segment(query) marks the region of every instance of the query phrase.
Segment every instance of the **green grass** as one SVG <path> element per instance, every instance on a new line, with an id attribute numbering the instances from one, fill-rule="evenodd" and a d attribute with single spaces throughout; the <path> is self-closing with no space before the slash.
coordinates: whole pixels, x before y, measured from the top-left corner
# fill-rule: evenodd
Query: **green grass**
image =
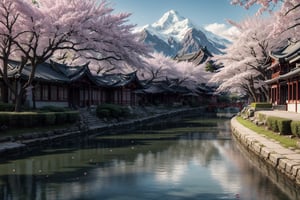
<path id="1" fill-rule="evenodd" d="M 237 121 L 246 127 L 255 132 L 259 134 L 264 135 L 268 138 L 273 139 L 276 141 L 277 141 L 283 146 L 289 148 L 289 147 L 294 148 L 298 148 L 297 145 L 297 139 L 295 138 L 290 138 L 286 136 L 279 135 L 269 130 L 265 129 L 265 127 L 262 127 L 258 126 L 251 122 L 240 117 L 237 117 Z"/>

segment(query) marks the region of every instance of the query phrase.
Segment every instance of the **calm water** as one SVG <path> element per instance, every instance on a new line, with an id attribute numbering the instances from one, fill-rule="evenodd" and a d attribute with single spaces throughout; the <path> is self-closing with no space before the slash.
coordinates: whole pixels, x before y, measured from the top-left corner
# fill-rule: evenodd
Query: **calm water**
<path id="1" fill-rule="evenodd" d="M 288 193 L 294 193 L 293 188 L 286 194 L 258 170 L 252 166 L 239 149 L 235 141 L 231 140 L 230 127 L 229 121 L 214 119 L 189 119 L 180 123 L 162 124 L 155 127 L 145 127 L 132 133 L 110 136 L 101 136 L 81 142 L 79 141 L 69 142 L 23 158 L 0 163 L 0 199 L 7 200 L 107 200 L 174 199 L 219 199 L 288 200 L 294 197 Z"/>

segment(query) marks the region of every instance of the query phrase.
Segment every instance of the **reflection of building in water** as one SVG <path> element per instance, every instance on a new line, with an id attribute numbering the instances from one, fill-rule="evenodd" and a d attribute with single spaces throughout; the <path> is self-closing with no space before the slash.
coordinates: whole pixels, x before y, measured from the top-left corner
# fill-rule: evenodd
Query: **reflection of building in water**
<path id="1" fill-rule="evenodd" d="M 224 191 L 230 194 L 239 194 L 241 199 L 274 199 L 274 192 L 279 189 L 271 184 L 267 178 L 259 175 L 248 163 L 232 141 L 228 140 L 216 139 L 202 136 L 206 134 L 230 136 L 229 123 L 218 122 L 215 126 L 204 127 L 207 129 L 181 133 L 179 141 L 173 138 L 179 134 L 166 133 L 171 135 L 159 140 L 156 134 L 147 133 L 144 139 L 131 140 L 121 139 L 97 139 L 87 146 L 83 146 L 81 150 L 69 149 L 59 149 L 47 152 L 47 154 L 10 162 L 0 165 L 0 199 L 6 200 L 17 199 L 22 195 L 32 199 L 56 199 L 73 200 L 89 194 L 96 195 L 102 192 L 106 192 L 123 187 L 122 190 L 145 190 L 151 183 L 153 188 L 162 187 L 179 188 L 184 195 L 196 196 L 204 186 L 216 191 Z"/>

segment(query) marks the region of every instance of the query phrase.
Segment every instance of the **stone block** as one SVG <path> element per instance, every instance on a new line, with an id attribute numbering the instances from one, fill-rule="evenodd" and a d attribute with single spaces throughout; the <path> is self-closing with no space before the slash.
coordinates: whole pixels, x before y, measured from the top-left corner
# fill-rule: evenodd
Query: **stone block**
<path id="1" fill-rule="evenodd" d="M 280 159 L 284 159 L 286 157 L 282 155 L 277 153 L 271 153 L 269 157 L 269 161 L 270 160 L 272 165 L 274 166 L 278 166 L 279 162 Z"/>
<path id="2" fill-rule="evenodd" d="M 266 147 L 262 147 L 261 150 L 261 151 L 260 155 L 265 159 L 269 159 L 270 154 L 273 153 L 273 149 L 270 149 Z"/>
<path id="3" fill-rule="evenodd" d="M 293 167 L 300 166 L 300 162 L 296 162 L 292 160 L 289 160 L 286 164 L 285 171 L 289 174 L 293 174 Z"/>
<path id="4" fill-rule="evenodd" d="M 255 154 L 260 154 L 262 146 L 261 143 L 260 143 L 256 141 L 257 142 L 252 143 L 252 146 L 253 150 L 257 153 Z"/>

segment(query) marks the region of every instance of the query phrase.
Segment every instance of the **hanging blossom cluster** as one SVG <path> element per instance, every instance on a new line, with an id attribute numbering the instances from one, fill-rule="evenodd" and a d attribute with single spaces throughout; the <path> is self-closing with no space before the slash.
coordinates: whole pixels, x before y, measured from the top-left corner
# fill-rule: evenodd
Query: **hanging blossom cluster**
<path id="1" fill-rule="evenodd" d="M 261 6 L 260 7 L 257 12 L 258 16 L 264 12 L 268 11 L 274 15 L 273 29 L 270 33 L 271 36 L 277 36 L 283 34 L 288 31 L 291 36 L 292 37 L 298 39 L 300 38 L 300 33 L 299 29 L 300 23 L 300 0 L 285 0 L 281 1 L 277 0 L 231 0 L 231 4 L 235 5 L 239 5 L 244 7 L 248 9 L 255 4 L 259 4 Z M 279 6 L 279 10 L 278 10 L 274 8 L 278 8 Z"/>

